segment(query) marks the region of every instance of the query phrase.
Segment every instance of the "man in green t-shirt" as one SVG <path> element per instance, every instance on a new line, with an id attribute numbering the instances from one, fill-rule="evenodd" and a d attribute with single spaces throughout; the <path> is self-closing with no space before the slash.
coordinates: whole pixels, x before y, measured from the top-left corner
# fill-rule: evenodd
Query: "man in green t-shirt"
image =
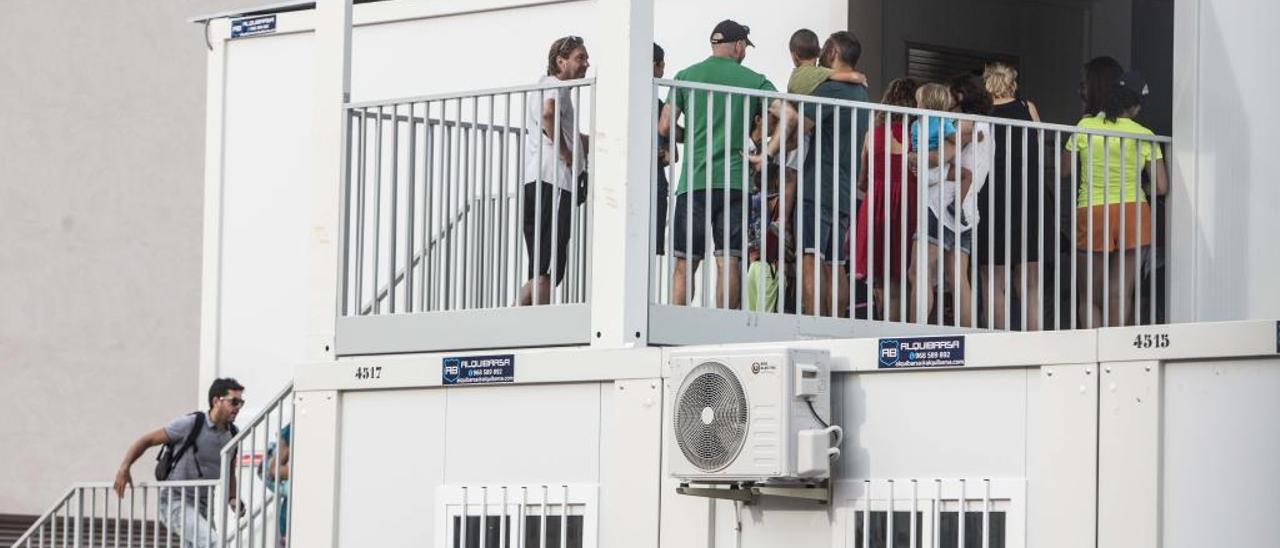
<path id="1" fill-rule="evenodd" d="M 689 113 L 685 125 L 684 160 L 677 185 L 672 247 L 676 258 L 671 300 L 678 305 L 687 304 L 692 277 L 706 251 L 707 228 L 715 245 L 721 284 L 716 292 L 717 307 L 740 308 L 739 262 L 743 256 L 742 232 L 746 172 L 743 154 L 749 135 L 748 121 L 764 109 L 766 99 L 714 92 L 676 88 L 670 94 L 659 123 L 659 135 L 668 136 L 681 113 Z M 749 38 L 749 28 L 729 19 L 717 24 L 710 37 L 712 56 L 679 72 L 675 80 L 759 90 L 776 91 L 767 78 L 741 65 L 748 46 L 753 46 Z M 727 288 L 728 302 L 723 299 Z"/>

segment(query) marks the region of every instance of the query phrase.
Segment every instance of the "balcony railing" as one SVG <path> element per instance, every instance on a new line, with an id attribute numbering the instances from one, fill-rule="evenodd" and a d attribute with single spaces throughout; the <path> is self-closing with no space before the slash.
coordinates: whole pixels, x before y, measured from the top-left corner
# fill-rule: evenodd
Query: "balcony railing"
<path id="1" fill-rule="evenodd" d="M 1163 322 L 1167 300 L 1164 270 L 1167 172 L 1163 158 L 1170 138 L 888 105 L 755 91 L 658 79 L 654 93 L 676 109 L 669 114 L 674 138 L 654 142 L 652 180 L 650 297 L 653 337 L 663 342 L 684 341 L 682 315 L 709 322 L 708 309 L 723 317 L 722 325 L 775 324 L 777 333 L 848 336 L 860 321 L 887 321 L 960 328 L 1003 329 L 1065 329 Z M 930 148 L 928 131 L 916 126 L 948 134 Z M 674 325 L 671 333 L 658 333 L 659 325 Z"/>
<path id="2" fill-rule="evenodd" d="M 652 144 L 634 152 L 651 156 L 649 226 L 649 342 L 657 344 L 687 344 L 967 329 L 1036 330 L 1160 323 L 1166 315 L 1167 137 L 879 104 L 655 79 L 655 96 L 669 99 L 671 131 L 660 137 L 661 114 L 655 115 Z M 581 199 L 591 186 L 591 138 L 594 82 L 580 80 L 468 93 L 349 104 L 348 175 L 344 198 L 338 353 L 357 354 L 587 343 L 590 339 L 591 209 Z"/>
<path id="3" fill-rule="evenodd" d="M 339 352 L 359 353 L 532 344 L 586 343 L 590 216 L 585 202 L 591 147 L 581 128 L 591 128 L 592 81 L 578 80 L 474 92 L 346 105 L 351 129 L 347 140 L 348 174 L 344 195 L 342 260 L 339 297 Z M 465 332 L 470 325 L 476 332 L 474 343 L 443 332 Z M 387 345 L 387 333 L 403 334 L 414 341 Z M 494 340 L 495 333 L 512 335 L 506 343 Z M 535 273 L 544 280 L 530 282 Z"/>

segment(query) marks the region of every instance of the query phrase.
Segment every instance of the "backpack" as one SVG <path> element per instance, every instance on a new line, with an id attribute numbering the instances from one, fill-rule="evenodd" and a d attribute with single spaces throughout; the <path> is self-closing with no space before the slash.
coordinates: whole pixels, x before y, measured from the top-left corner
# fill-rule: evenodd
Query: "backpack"
<path id="1" fill-rule="evenodd" d="M 193 427 L 181 443 L 170 443 L 163 445 L 156 457 L 155 477 L 159 481 L 167 481 L 172 472 L 188 450 L 197 450 L 196 441 L 206 422 L 205 413 L 199 411 L 188 414 L 195 417 Z M 229 428 L 233 437 L 238 434 L 238 429 L 232 423 Z M 197 459 L 196 466 L 198 477 L 203 478 L 203 473 Z"/>

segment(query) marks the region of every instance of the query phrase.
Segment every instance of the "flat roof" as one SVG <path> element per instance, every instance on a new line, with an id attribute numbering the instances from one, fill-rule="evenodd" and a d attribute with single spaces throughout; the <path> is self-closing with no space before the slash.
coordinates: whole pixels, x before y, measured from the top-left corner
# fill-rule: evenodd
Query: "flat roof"
<path id="1" fill-rule="evenodd" d="M 315 0 L 292 0 L 226 11 L 195 17 L 188 21 L 192 23 L 204 23 L 217 19 L 243 17 L 288 12 L 310 10 L 315 8 Z M 386 0 L 352 0 L 353 4 L 359 4 Z"/>

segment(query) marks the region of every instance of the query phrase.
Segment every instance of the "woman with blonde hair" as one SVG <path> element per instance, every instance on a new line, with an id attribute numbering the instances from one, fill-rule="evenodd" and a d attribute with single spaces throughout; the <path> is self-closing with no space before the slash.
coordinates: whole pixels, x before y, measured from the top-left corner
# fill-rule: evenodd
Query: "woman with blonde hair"
<path id="1" fill-rule="evenodd" d="M 1040 193 L 1039 136 L 1035 131 L 1017 126 L 995 129 L 995 151 L 993 179 L 978 195 L 978 205 L 990 214 L 984 215 L 976 233 L 978 267 L 982 285 L 989 291 L 990 306 L 986 316 L 988 328 L 1009 329 L 1015 327 L 1005 309 L 1012 309 L 1018 327 L 1025 330 L 1039 330 L 1041 322 L 1039 269 L 1042 214 Z M 1008 64 L 996 62 L 986 66 L 981 80 L 994 101 L 990 116 L 1039 123 L 1040 118 L 1033 102 L 1018 98 L 1017 70 Z M 1020 305 L 1015 308 L 1007 301 L 1015 297 Z"/>

